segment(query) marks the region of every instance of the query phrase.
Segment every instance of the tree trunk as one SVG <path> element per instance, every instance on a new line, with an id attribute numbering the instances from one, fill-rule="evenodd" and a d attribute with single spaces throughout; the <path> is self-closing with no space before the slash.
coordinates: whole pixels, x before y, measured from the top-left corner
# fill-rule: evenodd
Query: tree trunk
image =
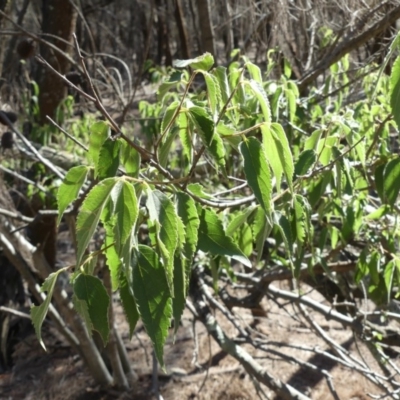
<path id="1" fill-rule="evenodd" d="M 200 25 L 201 47 L 201 52 L 208 52 L 212 54 L 212 55 L 216 55 L 216 51 L 214 34 L 212 21 L 210 0 L 196 0 Z"/>
<path id="2" fill-rule="evenodd" d="M 51 42 L 63 51 L 69 53 L 72 49 L 68 45 L 72 40 L 72 33 L 74 32 L 76 23 L 76 13 L 74 8 L 69 1 L 61 0 L 43 0 L 42 7 L 42 29 L 43 33 L 56 36 L 45 36 L 45 39 Z M 47 121 L 46 116 L 54 117 L 56 109 L 66 94 L 66 87 L 63 81 L 54 74 L 50 72 L 44 66 L 40 66 L 38 76 L 38 81 L 40 89 L 39 97 L 40 117 L 40 123 L 44 125 Z M 40 47 L 41 54 L 59 73 L 64 74 L 68 71 L 69 64 L 65 57 L 44 45 Z M 63 40 L 55 38 L 58 37 Z"/>

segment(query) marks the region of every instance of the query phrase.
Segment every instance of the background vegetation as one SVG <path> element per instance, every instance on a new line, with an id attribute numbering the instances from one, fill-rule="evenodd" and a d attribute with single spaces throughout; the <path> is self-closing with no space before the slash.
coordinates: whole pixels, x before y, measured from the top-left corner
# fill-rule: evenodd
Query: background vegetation
<path id="1" fill-rule="evenodd" d="M 4 370 L 12 365 L 12 330 L 19 322 L 17 310 L 31 305 L 31 319 L 42 345 L 41 329 L 46 316 L 82 359 L 98 384 L 134 392 L 138 384 L 114 320 L 114 299 L 122 304 L 132 335 L 140 318 L 154 347 L 154 380 L 157 375 L 157 362 L 164 368 L 163 348 L 168 334 L 176 335 L 185 306 L 201 322 L 223 351 L 235 358 L 253 380 L 258 396 L 268 398 L 263 386 L 281 398 L 306 399 L 311 394 L 262 365 L 254 350 L 324 377 L 331 398 L 341 398 L 339 385 L 328 373 L 305 358 L 295 358 L 265 337 L 257 324 L 267 318 L 265 299 L 293 308 L 292 318 L 325 342 L 329 352 L 310 347 L 306 349 L 365 377 L 376 389 L 376 395 L 398 398 L 399 311 L 397 298 L 400 279 L 398 204 L 400 166 L 398 146 L 400 68 L 396 22 L 400 16 L 399 2 L 331 2 L 315 1 L 283 2 L 136 1 L 0 1 L 1 57 L 2 142 L 0 219 L 1 273 L 1 365 Z M 322 320 L 334 320 L 353 333 L 353 340 L 376 360 L 367 364 L 362 353 L 346 351 L 321 325 Z M 68 229 L 75 254 L 75 265 L 61 265 L 57 235 Z M 240 308 L 250 310 L 253 320 L 250 325 L 238 318 Z M 317 291 L 324 298 L 321 303 L 312 296 Z"/>

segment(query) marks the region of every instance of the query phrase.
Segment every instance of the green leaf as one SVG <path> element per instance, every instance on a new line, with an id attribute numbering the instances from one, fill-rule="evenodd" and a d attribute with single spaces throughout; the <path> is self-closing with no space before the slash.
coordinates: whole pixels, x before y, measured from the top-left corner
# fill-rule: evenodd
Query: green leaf
<path id="1" fill-rule="evenodd" d="M 244 254 L 248 257 L 252 254 L 253 250 L 253 240 L 252 231 L 250 225 L 246 222 L 240 226 L 238 233 L 237 231 L 237 242 L 239 247 L 243 253 Z"/>
<path id="2" fill-rule="evenodd" d="M 295 176 L 302 176 L 307 174 L 309 170 L 315 162 L 316 160 L 316 155 L 314 151 L 314 150 L 308 149 L 310 150 L 304 150 L 300 155 L 295 165 L 294 170 Z"/>
<path id="3" fill-rule="evenodd" d="M 105 121 L 100 121 L 93 124 L 90 129 L 89 144 L 89 149 L 87 155 L 88 155 L 88 159 L 90 163 L 94 163 L 96 169 L 99 163 L 99 156 L 101 148 L 109 136 L 110 127 Z"/>
<path id="4" fill-rule="evenodd" d="M 187 186 L 187 190 L 194 195 L 201 198 L 207 199 L 211 199 L 212 197 L 211 195 L 205 192 L 203 186 L 199 183 L 192 183 Z"/>
<path id="5" fill-rule="evenodd" d="M 157 93 L 157 95 L 158 101 L 162 101 L 162 100 L 165 95 L 171 88 L 176 87 L 178 83 L 182 80 L 183 73 L 179 71 L 174 71 L 169 78 L 168 81 L 163 82 L 159 87 Z"/>
<path id="6" fill-rule="evenodd" d="M 38 306 L 33 305 L 30 310 L 31 314 L 32 322 L 33 323 L 36 335 L 41 345 L 45 351 L 47 351 L 44 343 L 41 336 L 41 330 L 43 322 L 46 316 L 51 303 L 51 299 L 53 294 L 56 282 L 58 275 L 62 272 L 66 270 L 63 268 L 54 273 L 50 274 L 43 283 L 40 289 L 41 292 L 47 292 L 47 295 L 43 303 Z"/>
<path id="7" fill-rule="evenodd" d="M 198 230 L 200 225 L 200 221 L 194 200 L 188 195 L 181 192 L 176 194 L 176 199 L 177 213 L 183 223 L 185 230 L 185 242 L 183 246 L 183 252 L 190 265 L 197 245 L 198 239 Z"/>
<path id="8" fill-rule="evenodd" d="M 391 298 L 391 294 L 393 283 L 394 274 L 396 269 L 396 265 L 394 261 L 395 260 L 390 260 L 387 264 L 384 270 L 384 279 L 387 295 L 386 302 L 389 303 Z"/>
<path id="9" fill-rule="evenodd" d="M 131 232 L 134 228 L 138 215 L 138 204 L 135 191 L 131 183 L 126 181 L 122 178 L 117 181 L 112 190 L 110 195 L 114 206 L 113 212 L 116 216 L 115 230 L 116 232 L 115 239 L 117 246 L 117 252 L 122 247 L 130 236 Z"/>
<path id="10" fill-rule="evenodd" d="M 133 271 L 133 286 L 134 294 L 137 306 L 147 332 L 153 344 L 156 356 L 161 366 L 164 367 L 163 354 L 163 347 L 167 338 L 170 321 L 172 314 L 172 301 L 164 269 L 161 264 L 157 253 L 147 246 L 139 245 L 136 255 L 136 261 Z"/>
<path id="11" fill-rule="evenodd" d="M 250 80 L 248 83 L 258 100 L 260 104 L 265 121 L 265 122 L 270 123 L 271 121 L 271 113 L 269 101 L 266 93 L 262 85 L 258 82 L 254 80 Z"/>
<path id="12" fill-rule="evenodd" d="M 247 181 L 255 196 L 260 204 L 263 208 L 267 216 L 271 216 L 272 206 L 272 186 L 269 166 L 261 144 L 256 138 L 252 137 L 244 140 L 240 145 L 240 150 L 244 160 L 244 169 Z"/>
<path id="13" fill-rule="evenodd" d="M 192 131 L 193 123 L 188 120 L 187 114 L 182 112 L 178 116 L 176 121 L 179 128 L 179 135 L 182 146 L 182 156 L 181 167 L 185 175 L 189 172 L 189 167 L 192 163 L 193 158 L 192 143 Z"/>
<path id="14" fill-rule="evenodd" d="M 392 113 L 398 127 L 400 128 L 400 56 L 396 58 L 396 59 L 392 67 L 390 79 L 390 104 L 392 109 Z"/>
<path id="15" fill-rule="evenodd" d="M 178 330 L 181 318 L 186 305 L 187 287 L 187 278 L 185 264 L 184 260 L 180 257 L 175 256 L 174 265 L 174 290 L 175 296 L 172 303 L 173 307 L 174 327 L 174 335 L 177 331 Z"/>
<path id="16" fill-rule="evenodd" d="M 208 73 L 204 73 L 204 76 L 207 88 L 207 95 L 212 115 L 213 115 L 215 119 L 217 116 L 218 109 L 221 102 L 221 93 L 218 80 L 212 75 Z"/>
<path id="17" fill-rule="evenodd" d="M 293 158 L 290 149 L 289 143 L 287 139 L 286 135 L 281 125 L 277 123 L 272 123 L 270 127 L 272 134 L 272 138 L 275 144 L 277 150 L 281 165 L 287 181 L 287 182 L 292 191 L 293 189 L 293 183 L 292 185 L 294 171 Z M 264 143 L 264 148 L 268 147 L 271 143 Z"/>
<path id="18" fill-rule="evenodd" d="M 258 66 L 247 60 L 246 61 L 246 67 L 248 70 L 252 79 L 259 84 L 262 85 L 262 77 L 260 68 Z"/>
<path id="19" fill-rule="evenodd" d="M 120 158 L 126 174 L 131 177 L 137 178 L 139 174 L 141 159 L 139 152 L 136 150 L 125 141 L 122 141 L 121 145 Z"/>
<path id="20" fill-rule="evenodd" d="M 173 279 L 174 263 L 174 256 L 178 243 L 178 217 L 173 204 L 169 198 L 163 193 L 157 190 L 152 191 L 148 190 L 148 197 L 146 205 L 149 211 L 150 219 L 154 222 L 156 231 L 157 243 L 161 257 L 164 263 L 165 270 L 169 288 L 171 292 L 171 296 L 174 297 Z"/>
<path id="21" fill-rule="evenodd" d="M 109 331 L 108 308 L 109 308 L 110 300 L 106 290 L 99 278 L 90 275 L 80 274 L 75 280 L 73 287 L 76 297 L 80 300 L 86 303 L 89 316 L 94 330 L 98 331 L 103 341 L 103 344 L 106 345 L 108 341 Z"/>
<path id="22" fill-rule="evenodd" d="M 217 165 L 219 167 L 223 170 L 225 170 L 225 147 L 222 138 L 218 135 L 220 134 L 215 134 L 210 145 L 207 149 L 208 153 L 211 154 Z"/>
<path id="23" fill-rule="evenodd" d="M 234 217 L 229 223 L 226 230 L 226 234 L 229 236 L 233 236 L 235 233 L 237 229 L 247 221 L 249 217 L 257 207 L 253 205 L 240 212 L 236 215 Z"/>
<path id="24" fill-rule="evenodd" d="M 134 296 L 133 295 L 133 288 L 129 287 L 129 285 L 126 276 L 123 274 L 121 274 L 120 279 L 120 294 L 122 306 L 129 325 L 129 336 L 131 340 L 136 325 L 139 319 L 139 314 Z"/>
<path id="25" fill-rule="evenodd" d="M 213 74 L 217 79 L 218 80 L 221 93 L 222 100 L 225 106 L 231 94 L 228 80 L 227 75 L 227 71 L 226 67 L 220 66 L 219 66 L 213 70 Z"/>
<path id="26" fill-rule="evenodd" d="M 172 119 L 178 115 L 177 113 L 180 103 L 179 101 L 175 101 L 169 105 L 164 114 L 161 125 L 161 133 L 163 136 L 167 133 L 167 129 L 169 126 L 169 130 L 170 129 L 172 125 L 171 124 Z"/>
<path id="27" fill-rule="evenodd" d="M 119 158 L 120 146 L 120 140 L 107 139 L 103 144 L 100 150 L 99 157 L 99 163 L 95 167 L 95 174 L 99 179 L 103 179 L 115 176 L 117 172 L 119 166 L 120 156 Z"/>
<path id="28" fill-rule="evenodd" d="M 400 189 L 400 158 L 398 157 L 388 162 L 384 170 L 383 177 L 383 184 L 384 194 L 389 204 L 393 207 L 398 197 Z"/>
<path id="29" fill-rule="evenodd" d="M 107 202 L 114 186 L 118 180 L 115 178 L 109 178 L 102 181 L 93 188 L 88 194 L 82 205 L 82 206 L 78 215 L 76 227 L 77 241 L 77 268 L 80 264 L 84 253 L 91 239 L 99 221 L 100 217 Z"/>
<path id="30" fill-rule="evenodd" d="M 194 69 L 196 70 L 197 69 L 202 71 L 206 71 L 210 70 L 214 63 L 214 59 L 212 55 L 208 52 L 204 54 L 195 58 L 186 60 L 177 60 L 173 62 L 173 66 L 176 68 L 184 68 L 189 66 Z"/>
<path id="31" fill-rule="evenodd" d="M 60 186 L 57 195 L 58 208 L 58 212 L 57 225 L 60 223 L 64 212 L 71 203 L 76 200 L 80 190 L 86 180 L 89 169 L 87 166 L 77 166 L 70 169 L 67 173 L 62 184 Z"/>
<path id="32" fill-rule="evenodd" d="M 231 237 L 227 236 L 222 224 L 217 215 L 214 211 L 203 208 L 199 211 L 200 223 L 198 241 L 198 249 L 206 253 L 210 253 L 214 255 L 229 256 L 247 266 L 251 267 L 252 265 L 250 261 L 233 241 Z"/>
<path id="33" fill-rule="evenodd" d="M 179 132 L 179 128 L 178 127 L 174 127 L 166 133 L 157 149 L 158 159 L 159 162 L 161 166 L 166 167 L 168 163 L 169 158 L 171 154 L 171 147 L 174 142 L 176 137 Z"/>
<path id="34" fill-rule="evenodd" d="M 214 122 L 211 116 L 207 112 L 204 108 L 196 106 L 192 106 L 188 111 L 188 115 L 196 128 L 203 142 L 206 147 L 210 147 L 212 140 L 214 136 L 214 126 L 215 128 Z"/>
<path id="35" fill-rule="evenodd" d="M 271 223 L 269 222 L 263 209 L 259 206 L 257 206 L 251 227 L 252 228 L 253 236 L 256 245 L 255 249 L 257 253 L 257 264 L 261 260 L 261 256 L 262 258 L 266 239 L 271 231 L 272 227 Z"/>

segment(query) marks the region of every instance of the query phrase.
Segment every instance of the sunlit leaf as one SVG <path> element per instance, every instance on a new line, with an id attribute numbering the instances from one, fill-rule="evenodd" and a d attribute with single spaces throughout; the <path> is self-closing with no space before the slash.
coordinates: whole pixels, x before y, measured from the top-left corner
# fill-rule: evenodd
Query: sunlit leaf
<path id="1" fill-rule="evenodd" d="M 77 197 L 81 188 L 86 180 L 89 169 L 87 166 L 77 166 L 70 169 L 67 173 L 62 184 L 61 184 L 57 194 L 58 212 L 57 225 L 60 223 L 64 212 L 67 208 Z"/>
<path id="2" fill-rule="evenodd" d="M 176 68 L 184 68 L 189 66 L 194 69 L 197 69 L 202 71 L 206 71 L 210 70 L 214 63 L 214 59 L 212 55 L 209 53 L 204 53 L 204 54 L 195 58 L 186 60 L 175 60 L 172 65 Z"/>
<path id="3" fill-rule="evenodd" d="M 168 330 L 170 326 L 170 321 L 172 314 L 172 301 L 165 272 L 163 267 L 156 252 L 147 246 L 139 245 L 136 255 L 136 260 L 133 271 L 133 289 L 136 302 L 138 309 L 146 330 L 153 344 L 156 356 L 161 366 L 164 367 L 163 352 L 163 348 L 168 334 Z"/>
<path id="4" fill-rule="evenodd" d="M 221 221 L 213 210 L 209 210 L 204 208 L 199 211 L 200 222 L 198 243 L 198 247 L 201 251 L 215 255 L 228 256 L 233 258 L 245 265 L 251 267 L 251 263 L 248 259 L 230 237 L 226 235 Z"/>

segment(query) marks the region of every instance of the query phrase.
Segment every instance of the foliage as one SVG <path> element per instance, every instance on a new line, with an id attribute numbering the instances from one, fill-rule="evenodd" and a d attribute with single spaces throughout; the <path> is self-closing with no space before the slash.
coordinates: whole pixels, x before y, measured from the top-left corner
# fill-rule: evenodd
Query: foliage
<path id="1" fill-rule="evenodd" d="M 287 267 L 297 278 L 304 269 L 313 275 L 319 265 L 333 281 L 338 282 L 334 266 L 348 256 L 355 263 L 347 272 L 352 284 L 366 287 L 368 296 L 378 304 L 386 304 L 397 295 L 400 282 L 399 233 L 397 211 L 400 186 L 400 158 L 391 146 L 391 138 L 398 132 L 391 115 L 397 123 L 399 112 L 400 62 L 396 60 L 390 80 L 371 72 L 365 75 L 361 100 L 345 105 L 342 95 L 323 97 L 316 88 L 311 88 L 309 98 L 301 100 L 296 83 L 290 79 L 290 65 L 279 80 L 272 80 L 246 58 L 229 66 L 212 68 L 212 56 L 207 54 L 196 59 L 175 62 L 175 68 L 190 68 L 190 74 L 173 70 L 161 85 L 157 104 L 141 103 L 142 118 L 155 117 L 152 124 L 142 125 L 143 133 L 151 139 L 150 162 L 140 163 L 143 147 L 134 148 L 122 138 L 111 137 L 107 122 L 95 122 L 91 128 L 86 166 L 75 167 L 69 171 L 58 192 L 59 222 L 68 205 L 82 196 L 86 180 L 94 178 L 94 185 L 85 196 L 77 218 L 76 230 L 78 246 L 73 286 L 75 295 L 86 306 L 78 308 L 91 329 L 98 330 L 105 342 L 108 336 L 108 294 L 102 283 L 88 266 L 92 256 L 88 249 L 96 230 L 101 229 L 105 232 L 103 251 L 110 271 L 113 290 L 119 290 L 132 332 L 140 316 L 153 343 L 158 360 L 163 365 L 163 348 L 173 316 L 177 327 L 185 305 L 192 268 L 200 264 L 209 268 L 214 278 L 214 287 L 218 289 L 218 276 L 222 274 L 237 280 L 235 268 L 237 263 L 264 273 L 278 267 Z M 331 76 L 321 92 L 328 93 L 348 83 L 349 58 L 345 57 L 331 67 Z M 38 334 L 48 302 L 42 304 L 40 314 L 35 307 L 32 314 Z M 43 289 L 51 291 L 53 278 L 44 284 Z M 203 82 L 202 90 L 193 90 L 199 81 Z"/>

